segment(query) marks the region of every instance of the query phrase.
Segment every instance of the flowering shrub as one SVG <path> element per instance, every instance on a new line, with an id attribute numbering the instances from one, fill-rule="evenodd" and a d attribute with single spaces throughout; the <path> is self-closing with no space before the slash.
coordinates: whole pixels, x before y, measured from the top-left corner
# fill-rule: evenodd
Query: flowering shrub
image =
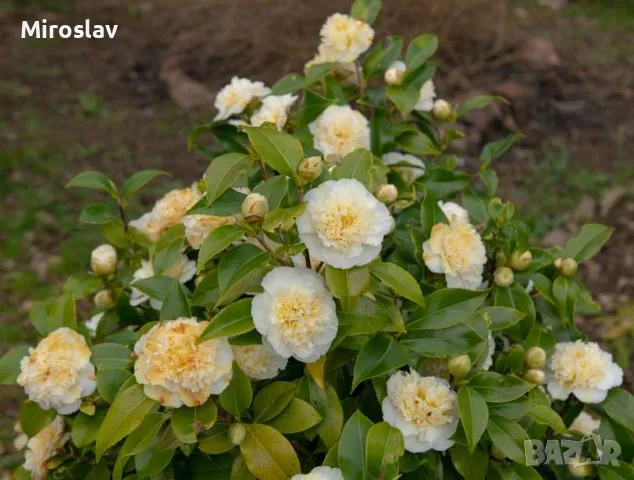
<path id="1" fill-rule="evenodd" d="M 303 75 L 289 74 L 272 86 L 235 77 L 217 96 L 215 121 L 194 129 L 188 143 L 211 159 L 203 178 L 189 187 L 170 191 L 139 219 L 128 219 L 128 206 L 137 192 L 163 171 L 139 171 L 119 187 L 98 171 L 79 174 L 68 185 L 105 191 L 107 202 L 86 206 L 79 220 L 100 225 L 107 243 L 93 250 L 90 271 L 69 277 L 60 296 L 34 305 L 29 316 L 42 338 L 34 348 L 18 346 L 1 358 L 0 373 L 2 383 L 19 383 L 28 398 L 21 409 L 16 446 L 25 447 L 25 461 L 14 478 L 300 479 L 325 480 L 452 478 L 526 479 L 594 475 L 604 480 L 634 478 L 634 398 L 620 387 L 624 373 L 611 356 L 574 327 L 575 315 L 599 309 L 577 276 L 577 266 L 595 255 L 612 234 L 604 225 L 586 225 L 564 246 L 545 250 L 529 246 L 530 231 L 515 215 L 515 206 L 496 197 L 498 179 L 491 163 L 511 147 L 517 135 L 483 146 L 478 171 L 465 171 L 449 147 L 462 135 L 455 122 L 469 111 L 503 99 L 480 95 L 456 106 L 436 97 L 433 81 L 436 37 L 424 34 L 405 45 L 397 35 L 375 42 L 371 24 L 381 9 L 380 0 L 356 0 L 349 15 L 333 14 L 321 30 L 322 44 Z M 584 465 L 582 459 L 598 455 L 586 443 L 569 465 L 533 465 L 525 454 L 525 440 L 579 439 L 593 431 L 621 443 L 620 464 Z M 77 320 L 76 301 L 91 296 L 94 316 L 84 322 Z"/>

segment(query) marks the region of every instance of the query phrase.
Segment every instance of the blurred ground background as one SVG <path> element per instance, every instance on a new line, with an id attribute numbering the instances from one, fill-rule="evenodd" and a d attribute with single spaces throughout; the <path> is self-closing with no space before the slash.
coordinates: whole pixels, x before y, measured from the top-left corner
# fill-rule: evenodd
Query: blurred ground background
<path id="1" fill-rule="evenodd" d="M 187 184 L 202 175 L 207 160 L 186 150 L 186 134 L 191 127 L 212 117 L 213 94 L 235 74 L 272 83 L 287 72 L 300 71 L 317 47 L 319 27 L 330 13 L 349 11 L 350 0 L 150 0 L 0 0 L 0 299 L 0 350 L 34 336 L 27 317 L 32 301 L 55 293 L 64 277 L 87 267 L 90 251 L 100 240 L 98 231 L 76 223 L 82 204 L 96 196 L 62 188 L 66 182 L 82 170 L 95 168 L 119 180 L 141 168 L 162 168 L 175 174 L 147 191 L 142 200 L 148 205 L 169 186 Z M 466 119 L 469 133 L 457 152 L 469 162 L 486 142 L 496 139 L 508 131 L 523 131 L 525 139 L 497 165 L 503 194 L 518 203 L 520 215 L 532 222 L 541 242 L 561 245 L 577 226 L 593 219 L 618 229 L 606 248 L 582 272 L 606 315 L 581 322 L 595 338 L 608 343 L 622 361 L 630 358 L 634 324 L 634 73 L 634 0 L 384 0 L 384 11 L 376 25 L 377 35 L 404 33 L 409 38 L 426 31 L 440 36 L 439 67 L 436 83 L 441 96 L 453 102 L 482 91 L 508 97 L 513 105 L 475 112 Z M 89 17 L 93 23 L 120 25 L 115 40 L 20 39 L 21 20 L 45 19 L 50 23 L 74 25 Z M 9 440 L 18 390 L 0 389 L 0 409 L 10 413 L 0 426 L 0 444 Z"/>

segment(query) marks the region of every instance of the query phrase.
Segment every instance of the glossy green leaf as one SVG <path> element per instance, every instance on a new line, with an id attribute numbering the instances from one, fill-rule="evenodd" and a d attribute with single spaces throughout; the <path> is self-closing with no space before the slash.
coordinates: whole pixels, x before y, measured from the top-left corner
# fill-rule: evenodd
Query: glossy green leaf
<path id="1" fill-rule="evenodd" d="M 547 405 L 531 405 L 526 412 L 527 415 L 540 424 L 549 426 L 556 432 L 561 434 L 567 432 L 567 429 L 559 414 Z"/>
<path id="2" fill-rule="evenodd" d="M 296 454 L 289 441 L 272 427 L 259 424 L 245 425 L 247 435 L 240 445 L 240 450 L 250 472 L 261 480 L 273 480 L 286 479 L 300 473 L 300 464 Z"/>
<path id="3" fill-rule="evenodd" d="M 62 291 L 73 295 L 75 299 L 82 298 L 95 293 L 103 287 L 103 283 L 101 278 L 87 273 L 77 274 L 69 276 L 63 287 Z"/>
<path id="4" fill-rule="evenodd" d="M 484 95 L 479 95 L 470 98 L 457 108 L 457 113 L 458 117 L 462 117 L 471 111 L 475 109 L 479 109 L 484 108 L 491 104 L 494 101 L 499 101 L 505 103 L 510 103 L 502 97 L 498 96 Z"/>
<path id="5" fill-rule="evenodd" d="M 220 337 L 232 337 L 246 333 L 254 329 L 253 320 L 251 316 L 251 310 L 252 298 L 247 298 L 235 302 L 226 307 L 210 320 L 209 323 L 199 338 L 197 343 Z"/>
<path id="6" fill-rule="evenodd" d="M 306 402 L 297 398 L 292 398 L 289 404 L 276 416 L 266 423 L 283 434 L 290 434 L 304 431 L 318 424 L 322 419 L 321 415 L 311 406 Z"/>
<path id="7" fill-rule="evenodd" d="M 296 73 L 289 73 L 284 76 L 277 81 L 271 88 L 271 93 L 274 95 L 282 95 L 295 92 L 301 90 L 304 86 L 305 81 L 304 77 Z"/>
<path id="8" fill-rule="evenodd" d="M 297 169 L 304 157 L 302 147 L 299 141 L 289 134 L 266 128 L 246 127 L 245 130 L 254 149 L 262 159 L 266 163 L 281 174 L 293 178 L 297 178 Z"/>
<path id="9" fill-rule="evenodd" d="M 28 400 L 23 403 L 23 404 L 20 410 L 19 421 L 20 419 L 20 425 L 23 431 L 29 438 L 33 437 L 41 430 L 52 422 L 56 418 L 56 413 L 54 409 L 43 410 L 36 402 Z"/>
<path id="10" fill-rule="evenodd" d="M 478 313 L 484 315 L 485 321 L 491 331 L 503 330 L 517 323 L 525 316 L 525 313 L 508 307 L 492 306 L 490 307 L 485 307 L 479 310 Z"/>
<path id="11" fill-rule="evenodd" d="M 481 372 L 472 377 L 468 383 L 469 387 L 475 390 L 489 403 L 497 403 L 508 402 L 516 399 L 533 389 L 535 385 L 512 375 L 508 375 L 504 376 L 494 372 Z"/>
<path id="12" fill-rule="evenodd" d="M 422 306 L 426 305 L 423 297 L 421 289 L 415 278 L 408 272 L 394 263 L 380 262 L 370 264 L 370 270 L 373 275 L 382 282 L 393 290 L 399 295 L 412 301 Z"/>
<path id="13" fill-rule="evenodd" d="M 406 364 L 409 359 L 409 354 L 408 350 L 392 337 L 384 334 L 378 334 L 371 338 L 360 351 L 355 362 L 354 375 L 352 385 L 353 390 L 364 380 L 376 377 L 394 370 Z"/>
<path id="14" fill-rule="evenodd" d="M 344 478 L 363 480 L 369 479 L 366 469 L 367 456 L 366 458 L 366 443 L 368 433 L 373 423 L 358 410 L 349 418 L 343 429 L 340 440 L 340 444 L 346 448 L 339 448 L 338 455 L 338 462 Z"/>
<path id="15" fill-rule="evenodd" d="M 113 209 L 113 208 L 106 204 L 89 204 L 83 208 L 79 218 L 79 222 L 90 224 L 108 224 L 113 222 L 117 222 L 120 220 L 118 214 Z"/>
<path id="16" fill-rule="evenodd" d="M 198 448 L 203 452 L 212 455 L 218 455 L 232 450 L 235 446 L 228 437 L 227 433 L 229 426 L 229 424 L 217 422 L 208 430 L 200 435 L 199 438 Z"/>
<path id="17" fill-rule="evenodd" d="M 327 401 L 327 406 L 322 415 L 323 416 L 323 420 L 319 427 L 318 434 L 326 446 L 330 448 L 338 441 L 343 425 L 344 417 L 342 407 L 336 391 L 330 384 L 325 384 L 325 390 Z"/>
<path id="18" fill-rule="evenodd" d="M 126 199 L 138 191 L 155 178 L 162 175 L 172 176 L 168 172 L 152 169 L 137 172 L 124 181 L 123 186 L 123 198 Z"/>
<path id="19" fill-rule="evenodd" d="M 518 282 L 514 282 L 510 287 L 496 287 L 494 294 L 494 302 L 495 306 L 500 306 L 510 308 L 525 313 L 524 317 L 514 325 L 508 328 L 508 332 L 515 338 L 520 339 L 526 337 L 535 323 L 536 317 L 535 307 L 532 299 L 526 291 Z"/>
<path id="20" fill-rule="evenodd" d="M 355 179 L 364 184 L 367 188 L 372 189 L 372 176 L 371 172 L 373 163 L 372 151 L 360 148 L 344 156 L 340 164 L 333 170 L 331 175 L 334 180 L 347 179 Z"/>
<path id="21" fill-rule="evenodd" d="M 397 429 L 391 426 L 386 422 L 382 422 L 372 426 L 368 432 L 366 440 L 366 465 L 368 478 L 378 480 L 398 478 L 399 466 L 398 460 L 404 453 L 404 439 L 402 433 Z"/>
<path id="22" fill-rule="evenodd" d="M 279 414 L 288 405 L 295 394 L 296 386 L 293 382 L 277 381 L 262 388 L 255 396 L 253 403 L 253 409 L 255 417 L 255 421 L 260 423 L 269 421 Z"/>
<path id="23" fill-rule="evenodd" d="M 234 248 L 221 259 L 218 270 L 218 276 L 220 296 L 219 295 L 218 304 L 224 304 L 242 294 L 249 292 L 256 292 L 261 291 L 260 282 L 265 273 L 265 267 L 270 257 L 268 253 L 264 252 L 254 245 L 245 244 Z"/>
<path id="24" fill-rule="evenodd" d="M 458 325 L 444 329 L 422 330 L 407 331 L 409 332 L 400 338 L 400 343 L 419 355 L 434 357 L 443 357 L 459 355 L 465 353 L 474 347 L 484 339 L 479 335 L 477 331 L 467 325 Z"/>
<path id="25" fill-rule="evenodd" d="M 233 367 L 233 375 L 230 383 L 224 391 L 218 396 L 218 401 L 223 408 L 238 418 L 251 406 L 253 395 L 251 383 L 246 374 L 242 371 L 235 361 Z"/>
<path id="26" fill-rule="evenodd" d="M 605 411 L 610 418 L 621 425 L 622 425 L 632 432 L 634 429 L 634 396 L 628 392 L 621 388 L 614 388 L 609 391 L 607 398 L 603 401 L 602 405 Z"/>
<path id="27" fill-rule="evenodd" d="M 520 134 L 513 134 L 495 142 L 491 142 L 486 144 L 481 152 L 480 159 L 481 168 L 487 168 L 493 160 L 501 156 L 519 139 L 520 139 L 524 136 Z"/>
<path id="28" fill-rule="evenodd" d="M 351 8 L 351 15 L 352 17 L 363 21 L 369 24 L 371 24 L 375 21 L 381 10 L 382 0 L 355 0 Z"/>
<path id="29" fill-rule="evenodd" d="M 215 158 L 206 170 L 204 177 L 207 184 L 207 206 L 211 205 L 245 173 L 250 165 L 251 159 L 248 155 L 240 153 L 228 153 Z"/>
<path id="30" fill-rule="evenodd" d="M 200 248 L 197 262 L 198 270 L 202 270 L 209 261 L 233 243 L 239 241 L 245 233 L 241 227 L 234 225 L 222 225 L 212 231 L 204 240 Z"/>
<path id="31" fill-rule="evenodd" d="M 487 295 L 488 291 L 476 291 L 448 288 L 435 291 L 426 298 L 424 308 L 420 308 L 413 312 L 407 326 L 408 331 L 427 329 L 438 329 L 450 327 L 467 321 L 483 303 Z"/>
<path id="32" fill-rule="evenodd" d="M 524 448 L 524 441 L 529 439 L 528 435 L 521 425 L 513 420 L 495 416 L 491 416 L 488 421 L 487 427 L 487 431 L 492 441 L 504 454 L 507 457 L 518 463 L 526 465 L 526 458 Z"/>
<path id="33" fill-rule="evenodd" d="M 95 411 L 94 415 L 90 416 L 83 413 L 79 412 L 72 421 L 71 432 L 71 438 L 74 445 L 79 448 L 82 448 L 94 442 L 105 418 L 106 410 L 100 408 Z"/>
<path id="34" fill-rule="evenodd" d="M 472 453 L 467 448 L 460 445 L 454 445 L 450 450 L 452 463 L 457 472 L 466 480 L 484 480 L 488 466 L 489 458 L 487 454 L 481 450 L 476 448 Z"/>
<path id="35" fill-rule="evenodd" d="M 47 333 L 53 332 L 55 330 L 62 327 L 66 327 L 75 330 L 77 329 L 77 323 L 75 301 L 73 295 L 69 294 L 64 294 L 57 299 L 52 305 L 50 311 L 48 312 L 47 327 Z"/>
<path id="36" fill-rule="evenodd" d="M 11 385 L 16 383 L 17 378 L 20 373 L 20 360 L 24 357 L 29 355 L 29 347 L 25 345 L 21 346 L 16 346 L 3 355 L 0 359 L 0 384 L 7 385 Z"/>
<path id="37" fill-rule="evenodd" d="M 131 351 L 123 345 L 112 343 L 101 343 L 92 347 L 92 353 L 91 362 L 99 369 L 103 368 L 110 369 L 125 369 L 129 364 Z"/>
<path id="38" fill-rule="evenodd" d="M 417 69 L 420 67 L 434 54 L 438 47 L 438 40 L 437 36 L 425 34 L 417 37 L 409 44 L 406 54 L 405 61 L 408 71 L 412 71 Z"/>
<path id="39" fill-rule="evenodd" d="M 457 400 L 458 398 L 458 409 L 461 422 L 465 432 L 470 452 L 474 451 L 482 435 L 486 429 L 489 416 L 488 408 L 484 398 L 475 390 L 467 386 L 461 386 L 458 391 Z"/>
<path id="40" fill-rule="evenodd" d="M 264 219 L 262 226 L 263 230 L 273 233 L 279 228 L 284 231 L 290 230 L 295 223 L 296 218 L 303 214 L 307 206 L 307 203 L 301 203 L 301 204 L 288 208 L 277 208 L 267 213 Z"/>
<path id="41" fill-rule="evenodd" d="M 160 313 L 160 320 L 171 320 L 183 317 L 187 318 L 191 317 L 191 310 L 187 296 L 183 287 L 178 279 L 175 279 L 168 290 L 163 302 Z"/>
<path id="42" fill-rule="evenodd" d="M 117 193 L 117 189 L 113 182 L 106 176 L 96 171 L 87 171 L 81 173 L 72 179 L 66 184 L 66 188 L 72 187 L 76 187 L 100 190 L 105 192 L 116 198 Z"/>
<path id="43" fill-rule="evenodd" d="M 581 227 L 574 237 L 570 238 L 567 243 L 564 250 L 564 256 L 572 258 L 578 262 L 583 262 L 591 258 L 599 252 L 603 246 L 610 238 L 614 230 L 603 225 L 597 224 L 588 224 Z"/>
<path id="44" fill-rule="evenodd" d="M 102 368 L 98 370 L 96 378 L 97 386 L 97 391 L 102 398 L 109 403 L 112 403 L 123 385 L 128 379 L 132 377 L 132 373 L 127 370 L 119 369 L 108 369 Z"/>

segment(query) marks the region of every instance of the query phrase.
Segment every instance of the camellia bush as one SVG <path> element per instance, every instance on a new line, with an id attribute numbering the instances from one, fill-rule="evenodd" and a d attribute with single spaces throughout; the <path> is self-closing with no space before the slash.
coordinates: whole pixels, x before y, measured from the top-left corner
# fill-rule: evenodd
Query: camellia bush
<path id="1" fill-rule="evenodd" d="M 592 477 L 604 480 L 634 479 L 634 398 L 622 388 L 623 372 L 609 354 L 575 327 L 575 315 L 599 311 L 577 274 L 578 265 L 597 254 L 612 232 L 599 224 L 586 225 L 564 246 L 546 249 L 530 246 L 530 229 L 517 218 L 514 205 L 497 197 L 498 178 L 491 164 L 518 139 L 515 134 L 483 146 L 478 167 L 467 168 L 451 151 L 451 142 L 464 136 L 456 120 L 501 98 L 478 96 L 456 106 L 436 97 L 433 81 L 436 37 L 424 34 L 406 44 L 400 35 L 377 40 L 371 25 L 382 7 L 379 0 L 357 0 L 349 14 L 333 14 L 322 27 L 320 48 L 302 74 L 288 74 L 271 87 L 236 76 L 217 96 L 215 120 L 192 131 L 188 143 L 210 160 L 203 178 L 182 189 L 170 191 L 139 219 L 129 218 L 128 207 L 141 188 L 163 172 L 142 170 L 118 186 L 100 172 L 81 173 L 67 185 L 101 191 L 105 201 L 85 207 L 79 220 L 99 225 L 107 242 L 92 251 L 90 271 L 69 277 L 58 297 L 34 304 L 29 317 L 41 337 L 32 347 L 16 346 L 0 360 L 1 381 L 21 385 L 27 398 L 21 409 L 15 444 L 25 453 L 14 479 L 260 479 L 265 480 L 522 479 Z M 597 448 L 596 435 L 613 443 Z"/>

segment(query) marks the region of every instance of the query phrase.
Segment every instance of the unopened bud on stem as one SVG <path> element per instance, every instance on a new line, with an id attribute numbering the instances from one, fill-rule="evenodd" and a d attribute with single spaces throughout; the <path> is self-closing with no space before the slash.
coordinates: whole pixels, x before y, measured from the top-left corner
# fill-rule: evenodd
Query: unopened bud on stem
<path id="1" fill-rule="evenodd" d="M 323 163 L 321 157 L 317 156 L 313 156 L 305 159 L 300 163 L 298 170 L 299 175 L 304 182 L 308 182 L 312 181 L 316 179 L 321 175 Z"/>
<path id="2" fill-rule="evenodd" d="M 530 369 L 525 372 L 523 377 L 527 381 L 536 385 L 543 385 L 545 382 L 545 374 L 542 370 L 536 369 Z"/>
<path id="3" fill-rule="evenodd" d="M 91 254 L 91 268 L 94 273 L 99 276 L 107 276 L 114 273 L 116 271 L 118 260 L 117 253 L 114 247 L 108 244 L 103 244 L 94 249 Z"/>
<path id="4" fill-rule="evenodd" d="M 561 263 L 560 271 L 564 275 L 568 277 L 575 276 L 578 270 L 578 264 L 574 259 L 570 258 L 565 258 Z"/>
<path id="5" fill-rule="evenodd" d="M 113 295 L 110 290 L 103 289 L 99 291 L 95 294 L 94 301 L 96 307 L 100 310 L 108 310 L 114 308 L 115 304 L 115 300 Z"/>
<path id="6" fill-rule="evenodd" d="M 433 109 L 433 113 L 436 118 L 442 121 L 448 120 L 451 116 L 452 112 L 452 108 L 450 104 L 446 101 L 442 99 L 439 99 L 435 101 Z"/>
<path id="7" fill-rule="evenodd" d="M 378 200 L 386 204 L 391 204 L 396 200 L 398 196 L 398 192 L 396 187 L 392 184 L 384 184 L 378 186 L 376 190 L 376 196 Z"/>
<path id="8" fill-rule="evenodd" d="M 402 84 L 406 71 L 406 64 L 400 61 L 395 61 L 386 71 L 384 77 L 386 84 L 393 86 L 398 86 Z"/>
<path id="9" fill-rule="evenodd" d="M 266 214 L 269 210 L 269 206 L 266 197 L 258 193 L 250 193 L 244 200 L 241 208 L 241 212 L 244 219 L 249 222 L 257 221 L 263 219 Z"/>
<path id="10" fill-rule="evenodd" d="M 228 437 L 233 444 L 237 446 L 241 444 L 245 437 L 247 432 L 245 426 L 239 423 L 233 423 L 229 428 L 227 432 Z"/>
<path id="11" fill-rule="evenodd" d="M 464 354 L 457 357 L 451 358 L 448 362 L 448 369 L 451 374 L 457 379 L 463 378 L 468 374 L 471 369 L 471 361 L 468 355 Z"/>
<path id="12" fill-rule="evenodd" d="M 518 251 L 514 251 L 511 255 L 509 261 L 509 265 L 513 270 L 520 271 L 527 269 L 530 264 L 532 260 L 532 255 L 530 251 L 526 251 L 522 253 Z"/>
<path id="13" fill-rule="evenodd" d="M 582 457 L 578 459 L 573 459 L 568 465 L 568 469 L 571 475 L 577 478 L 580 478 L 590 476 L 593 472 L 593 467 L 591 464 L 587 463 L 587 459 Z"/>
<path id="14" fill-rule="evenodd" d="M 526 354 L 526 365 L 531 369 L 540 369 L 545 366 L 547 357 L 546 352 L 542 347 L 534 346 L 529 348 Z"/>
<path id="15" fill-rule="evenodd" d="M 494 276 L 494 281 L 497 286 L 502 287 L 507 287 L 511 285 L 514 280 L 514 276 L 513 272 L 510 268 L 506 267 L 500 267 L 495 271 Z"/>

